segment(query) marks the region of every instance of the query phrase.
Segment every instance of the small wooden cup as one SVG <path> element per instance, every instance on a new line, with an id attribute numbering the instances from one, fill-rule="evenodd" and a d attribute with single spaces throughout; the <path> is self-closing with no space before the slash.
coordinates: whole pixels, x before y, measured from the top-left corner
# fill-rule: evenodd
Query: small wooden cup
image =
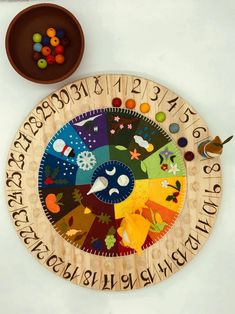
<path id="1" fill-rule="evenodd" d="M 27 79 L 34 82 L 45 84 L 55 83 L 63 80 L 70 76 L 78 67 L 82 58 L 84 50 L 84 36 L 81 26 L 75 16 L 63 7 L 53 4 L 45 3 L 31 6 L 18 13 L 11 22 L 8 28 L 5 41 L 7 54 L 9 60 L 14 69 L 22 76 Z M 33 59 L 33 42 L 32 38 L 33 34 L 37 32 L 46 35 L 46 31 L 50 26 L 56 29 L 61 28 L 66 31 L 66 37 L 68 37 L 70 41 L 70 45 L 65 48 L 65 63 L 62 65 L 48 65 L 46 69 L 39 69 L 36 63 Z"/>

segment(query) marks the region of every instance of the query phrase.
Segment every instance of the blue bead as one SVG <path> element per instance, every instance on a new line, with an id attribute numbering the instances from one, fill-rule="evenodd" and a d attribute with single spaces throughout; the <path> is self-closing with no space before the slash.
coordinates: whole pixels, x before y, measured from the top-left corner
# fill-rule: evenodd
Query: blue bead
<path id="1" fill-rule="evenodd" d="M 36 52 L 41 52 L 42 46 L 42 44 L 40 43 L 35 43 L 33 46 L 33 50 Z"/>
<path id="2" fill-rule="evenodd" d="M 49 44 L 50 42 L 50 38 L 48 36 L 44 35 L 42 37 L 42 41 L 41 41 L 44 46 Z"/>
<path id="3" fill-rule="evenodd" d="M 188 142 L 186 138 L 184 137 L 182 137 L 178 139 L 178 144 L 180 147 L 184 147 L 187 146 Z"/>
<path id="4" fill-rule="evenodd" d="M 178 124 L 176 123 L 171 123 L 169 126 L 169 131 L 174 134 L 174 133 L 178 133 L 180 128 Z"/>
<path id="5" fill-rule="evenodd" d="M 56 37 L 59 37 L 57 38 L 62 39 L 65 35 L 65 31 L 62 29 L 58 29 L 56 32 Z"/>

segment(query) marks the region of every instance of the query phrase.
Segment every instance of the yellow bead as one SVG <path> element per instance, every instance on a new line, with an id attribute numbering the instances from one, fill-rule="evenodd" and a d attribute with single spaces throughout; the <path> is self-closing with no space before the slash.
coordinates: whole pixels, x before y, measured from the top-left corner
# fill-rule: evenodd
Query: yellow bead
<path id="1" fill-rule="evenodd" d="M 142 103 L 140 106 L 140 110 L 142 113 L 146 113 L 150 111 L 150 105 L 147 103 Z"/>
<path id="2" fill-rule="evenodd" d="M 50 44 L 55 47 L 59 45 L 60 41 L 58 37 L 52 37 L 50 40 Z"/>
<path id="3" fill-rule="evenodd" d="M 52 37 L 51 38 L 55 36 L 56 34 L 56 30 L 53 28 L 48 28 L 46 32 L 48 37 Z"/>

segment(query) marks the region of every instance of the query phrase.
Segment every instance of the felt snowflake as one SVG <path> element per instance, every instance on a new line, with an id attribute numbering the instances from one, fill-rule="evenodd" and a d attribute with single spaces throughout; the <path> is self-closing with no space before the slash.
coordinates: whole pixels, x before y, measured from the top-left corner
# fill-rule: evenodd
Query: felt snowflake
<path id="1" fill-rule="evenodd" d="M 86 151 L 81 152 L 83 153 L 78 154 L 77 161 L 78 167 L 84 171 L 87 171 L 92 170 L 96 163 L 96 159 L 92 152 Z"/>

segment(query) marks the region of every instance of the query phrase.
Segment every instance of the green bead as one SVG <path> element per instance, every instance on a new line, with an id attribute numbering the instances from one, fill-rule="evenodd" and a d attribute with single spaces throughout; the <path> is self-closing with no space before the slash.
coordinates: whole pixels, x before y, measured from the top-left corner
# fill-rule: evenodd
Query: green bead
<path id="1" fill-rule="evenodd" d="M 42 35 L 40 33 L 37 33 L 33 34 L 33 42 L 38 43 L 40 43 L 42 39 Z"/>
<path id="2" fill-rule="evenodd" d="M 45 69 L 47 67 L 47 63 L 46 60 L 41 58 L 41 59 L 38 60 L 37 64 L 40 69 Z"/>
<path id="3" fill-rule="evenodd" d="M 163 112 L 158 112 L 155 116 L 156 121 L 160 122 L 164 122 L 166 118 L 166 114 Z"/>

